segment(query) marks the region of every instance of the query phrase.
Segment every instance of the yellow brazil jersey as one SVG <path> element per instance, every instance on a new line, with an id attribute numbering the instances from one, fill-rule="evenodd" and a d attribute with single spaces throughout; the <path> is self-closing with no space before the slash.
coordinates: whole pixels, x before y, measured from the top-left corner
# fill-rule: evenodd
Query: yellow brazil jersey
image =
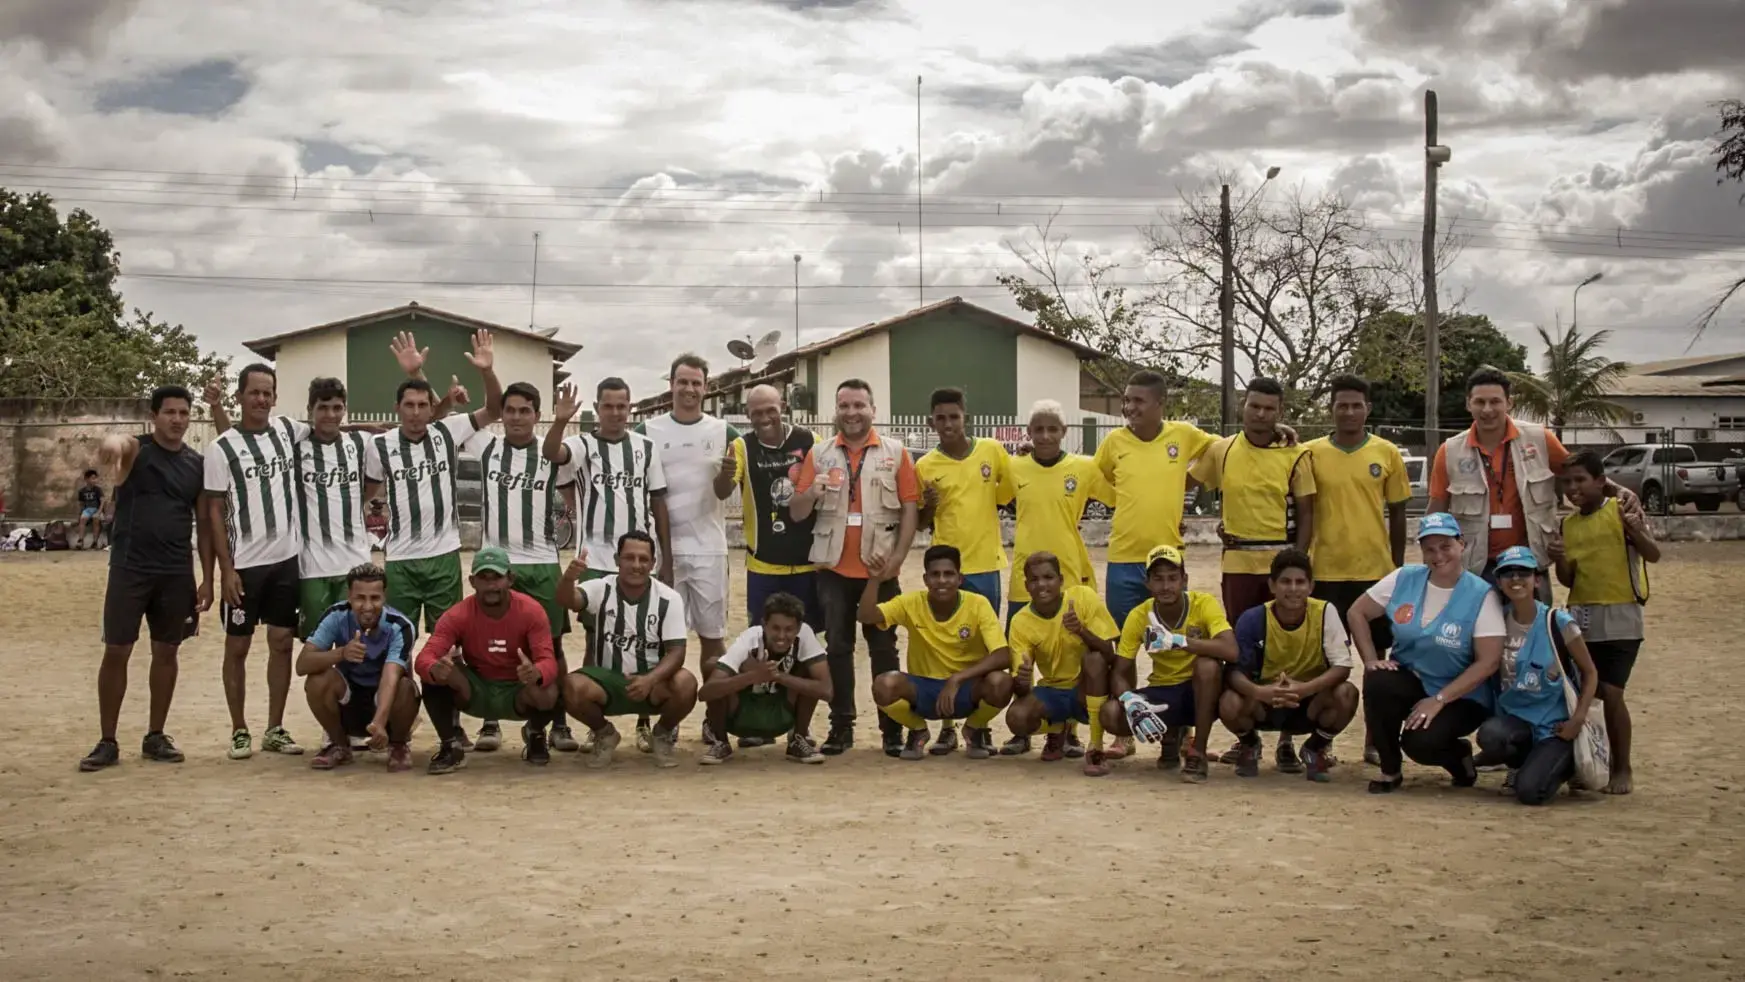
<path id="1" fill-rule="evenodd" d="M 1286 446 L 1282 442 L 1266 447 L 1257 446 L 1243 433 L 1218 439 L 1194 464 L 1190 474 L 1204 486 L 1223 490 L 1221 521 L 1226 534 L 1252 544 L 1244 548 L 1224 548 L 1221 571 L 1233 574 L 1269 574 L 1272 558 L 1294 540 L 1298 516 L 1312 504 L 1306 500 L 1316 495 L 1316 482 L 1306 446 Z"/>
<path id="2" fill-rule="evenodd" d="M 1341 447 L 1328 436 L 1308 443 L 1316 489 L 1312 550 L 1316 581 L 1375 582 L 1395 569 L 1386 510 L 1389 505 L 1406 502 L 1412 497 L 1409 480 L 1399 448 L 1383 438 L 1369 434 L 1356 448 Z"/>
<path id="3" fill-rule="evenodd" d="M 924 487 L 930 484 L 938 490 L 932 542 L 956 547 L 961 554 L 961 572 L 966 575 L 1004 570 L 1007 564 L 997 507 L 1012 501 L 1012 486 L 1009 456 L 1000 441 L 978 437 L 967 457 L 959 461 L 934 448 L 915 463 L 917 479 Z"/>
<path id="4" fill-rule="evenodd" d="M 1220 601 L 1210 594 L 1188 590 L 1186 609 L 1176 623 L 1163 626 L 1190 639 L 1209 640 L 1232 630 Z M 1152 666 L 1148 684 L 1152 686 L 1170 686 L 1191 680 L 1195 655 L 1178 648 L 1153 653 L 1151 659 Z M 1136 661 L 1140 652 L 1148 649 L 1150 622 L 1156 602 L 1151 601 L 1134 608 L 1125 620 L 1117 647 L 1117 656 Z"/>
<path id="5" fill-rule="evenodd" d="M 1095 571 L 1078 525 L 1088 501 L 1094 499 L 1108 505 L 1114 505 L 1114 491 L 1091 458 L 1067 452 L 1050 465 L 1043 465 L 1029 455 L 1013 458 L 1010 465 L 1016 509 L 1011 583 L 1007 595 L 1014 602 L 1026 602 L 1030 598 L 1024 583 L 1024 561 L 1031 553 L 1048 551 L 1058 557 L 1064 584 L 1096 587 Z"/>
<path id="6" fill-rule="evenodd" d="M 907 630 L 907 672 L 927 678 L 943 679 L 974 664 L 1008 644 L 1004 633 L 989 601 L 983 596 L 960 590 L 958 608 L 944 621 L 937 620 L 932 613 L 926 589 L 908 592 L 878 606 L 885 623 L 891 627 L 901 626 Z"/>
<path id="7" fill-rule="evenodd" d="M 1061 606 L 1053 618 L 1042 618 L 1031 605 L 1024 607 L 1011 620 L 1009 631 L 1014 671 L 1027 659 L 1033 663 L 1038 676 L 1037 685 L 1052 688 L 1072 688 L 1078 684 L 1087 647 L 1080 636 L 1067 632 L 1062 622 L 1069 606 L 1084 626 L 1097 637 L 1115 640 L 1119 635 L 1119 630 L 1107 608 L 1094 589 L 1086 586 L 1068 586 L 1063 593 Z"/>
<path id="8" fill-rule="evenodd" d="M 1106 480 L 1113 486 L 1116 500 L 1107 557 L 1110 563 L 1143 563 L 1149 551 L 1159 544 L 1182 546 L 1181 528 L 1189 466 L 1216 439 L 1191 424 L 1178 421 L 1165 421 L 1158 436 L 1148 441 L 1138 438 L 1128 426 L 1113 431 L 1098 447 L 1094 459 Z"/>
<path id="9" fill-rule="evenodd" d="M 1607 498 L 1592 514 L 1572 513 L 1561 521 L 1566 559 L 1575 567 L 1575 577 L 1567 601 L 1571 605 L 1631 604 L 1645 601 L 1648 596 L 1646 570 L 1638 554 L 1628 544 L 1616 498 Z"/>

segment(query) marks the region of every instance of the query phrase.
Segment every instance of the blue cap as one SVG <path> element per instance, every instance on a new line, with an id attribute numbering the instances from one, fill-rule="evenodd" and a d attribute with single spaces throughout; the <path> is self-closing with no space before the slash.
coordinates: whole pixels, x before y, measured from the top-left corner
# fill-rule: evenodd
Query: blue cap
<path id="1" fill-rule="evenodd" d="M 1417 535 L 1419 541 L 1432 536 L 1445 536 L 1459 538 L 1463 535 L 1458 522 L 1451 514 L 1444 512 L 1426 513 L 1420 520 Z"/>
<path id="2" fill-rule="evenodd" d="M 1535 571 L 1539 570 L 1539 564 L 1536 556 L 1530 548 L 1525 546 L 1514 546 L 1505 550 L 1500 554 L 1495 563 L 1495 569 L 1499 571 L 1510 568 L 1517 568 Z"/>

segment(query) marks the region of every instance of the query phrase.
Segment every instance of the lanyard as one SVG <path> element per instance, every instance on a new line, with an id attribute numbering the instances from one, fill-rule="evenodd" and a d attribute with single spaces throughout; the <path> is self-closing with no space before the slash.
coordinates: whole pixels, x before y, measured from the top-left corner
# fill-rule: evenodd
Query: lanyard
<path id="1" fill-rule="evenodd" d="M 1509 441 L 1505 440 L 1497 449 L 1502 458 L 1502 468 L 1500 476 L 1493 473 L 1492 458 L 1473 442 L 1474 449 L 1479 455 L 1484 466 L 1484 473 L 1491 493 L 1495 500 L 1495 511 L 1500 511 L 1505 501 L 1504 490 L 1510 474 L 1511 460 Z"/>
<path id="2" fill-rule="evenodd" d="M 859 478 L 864 465 L 868 447 L 863 446 L 857 456 L 852 449 L 845 448 L 848 464 L 847 476 L 850 506 L 858 504 L 859 492 Z"/>

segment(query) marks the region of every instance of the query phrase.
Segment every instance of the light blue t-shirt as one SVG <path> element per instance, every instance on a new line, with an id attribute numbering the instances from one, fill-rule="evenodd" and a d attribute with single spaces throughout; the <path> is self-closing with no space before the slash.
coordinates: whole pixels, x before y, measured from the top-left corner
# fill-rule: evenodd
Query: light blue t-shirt
<path id="1" fill-rule="evenodd" d="M 383 666 L 389 662 L 399 665 L 403 671 L 410 671 L 406 654 L 413 650 L 417 631 L 410 619 L 393 608 L 385 606 L 375 628 L 363 637 L 367 653 L 364 661 L 356 663 L 341 660 L 337 667 L 352 685 L 361 688 L 376 688 L 379 684 Z M 361 628 L 347 603 L 339 603 L 329 608 L 307 642 L 320 650 L 330 650 L 346 646 Z"/>

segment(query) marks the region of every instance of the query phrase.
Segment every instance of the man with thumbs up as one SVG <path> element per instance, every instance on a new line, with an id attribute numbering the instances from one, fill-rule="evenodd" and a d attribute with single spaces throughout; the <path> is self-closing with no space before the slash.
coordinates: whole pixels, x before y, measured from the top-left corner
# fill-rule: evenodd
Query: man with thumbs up
<path id="1" fill-rule="evenodd" d="M 407 659 L 417 632 L 411 620 L 385 603 L 385 572 L 375 564 L 361 564 L 347 573 L 348 599 L 325 610 L 296 660 L 296 673 L 307 678 L 305 689 L 309 707 L 327 735 L 327 745 L 312 759 L 313 768 L 327 771 L 352 762 L 351 737 L 367 738 L 372 749 L 387 749 L 389 772 L 410 771 L 409 734 L 416 721 L 419 704 L 417 690 L 410 677 Z"/>
<path id="2" fill-rule="evenodd" d="M 1068 730 L 1073 721 L 1089 723 L 1092 729 L 1092 747 L 1083 770 L 1091 777 L 1107 774 L 1102 738 L 1101 709 L 1107 698 L 1109 674 L 1114 662 L 1120 630 L 1094 588 L 1076 583 L 1065 585 L 1060 562 L 1053 552 L 1037 551 L 1026 556 L 1023 570 L 1028 601 L 1013 617 L 1008 630 L 1017 694 L 1005 718 L 1015 738 L 1026 740 L 1040 727 L 1048 727 L 1041 760 L 1054 762 L 1068 755 Z M 1032 671 L 1040 671 L 1041 679 L 1032 686 Z"/>
<path id="3" fill-rule="evenodd" d="M 442 744 L 428 764 L 429 774 L 446 774 L 465 767 L 465 750 L 459 746 L 459 712 L 487 720 L 523 720 L 523 760 L 538 766 L 550 761 L 545 732 L 556 716 L 558 671 L 549 620 L 541 603 L 514 589 L 509 557 L 501 547 L 482 547 L 473 558 L 470 580 L 474 593 L 444 613 L 416 659 L 416 671 L 424 684 L 423 702 Z"/>

